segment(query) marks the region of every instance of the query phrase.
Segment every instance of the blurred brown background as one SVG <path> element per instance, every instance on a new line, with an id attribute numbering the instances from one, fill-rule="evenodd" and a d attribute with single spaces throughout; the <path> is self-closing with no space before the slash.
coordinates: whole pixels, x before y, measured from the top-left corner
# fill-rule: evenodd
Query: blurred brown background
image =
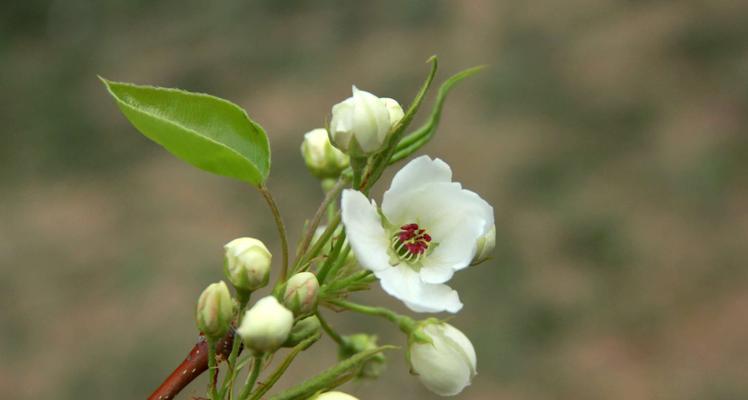
<path id="1" fill-rule="evenodd" d="M 192 316 L 195 299 L 204 286 L 221 278 L 222 244 L 240 235 L 262 237 L 279 256 L 273 224 L 258 194 L 244 185 L 190 168 L 141 136 L 122 117 L 96 77 L 209 92 L 241 104 L 270 134 L 274 162 L 269 186 L 276 194 L 294 240 L 321 197 L 318 186 L 305 169 L 298 150 L 303 132 L 322 125 L 332 105 L 350 94 L 350 84 L 408 103 L 428 69 L 424 62 L 433 53 L 442 59 L 441 79 L 462 68 L 485 63 L 491 67 L 457 87 L 449 99 L 439 134 L 424 152 L 449 161 L 456 178 L 495 206 L 498 238 L 494 261 L 458 274 L 453 282 L 466 306 L 452 322 L 473 339 L 479 357 L 479 375 L 462 399 L 748 399 L 748 3 L 735 0 L 695 1 L 517 0 L 497 1 L 230 1 L 30 0 L 2 2 L 0 9 L 0 269 L 0 394 L 12 399 L 143 399 L 185 354 L 196 338 Z M 435 398 L 407 374 L 401 352 L 391 352 L 388 372 L 379 381 L 348 385 L 344 388 L 362 399 Z M 386 341 L 403 345 L 405 340 L 386 322 L 339 314 L 331 319 L 342 332 L 375 331 Z M 325 337 L 291 371 L 297 381 L 334 362 L 334 348 Z M 360 300 L 405 309 L 375 288 Z M 203 393 L 203 385 L 192 385 L 182 398 Z"/>

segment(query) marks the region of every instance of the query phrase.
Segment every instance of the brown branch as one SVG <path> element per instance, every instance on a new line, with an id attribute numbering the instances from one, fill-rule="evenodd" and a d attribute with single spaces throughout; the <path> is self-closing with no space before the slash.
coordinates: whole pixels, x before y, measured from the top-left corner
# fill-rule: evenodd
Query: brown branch
<path id="1" fill-rule="evenodd" d="M 148 400 L 167 400 L 174 399 L 176 395 L 195 379 L 208 369 L 208 344 L 205 338 L 201 335 L 198 341 L 183 361 L 148 398 Z M 224 338 L 218 341 L 217 346 L 216 353 L 219 358 L 219 362 L 227 357 L 231 351 L 234 337 L 233 328 Z"/>

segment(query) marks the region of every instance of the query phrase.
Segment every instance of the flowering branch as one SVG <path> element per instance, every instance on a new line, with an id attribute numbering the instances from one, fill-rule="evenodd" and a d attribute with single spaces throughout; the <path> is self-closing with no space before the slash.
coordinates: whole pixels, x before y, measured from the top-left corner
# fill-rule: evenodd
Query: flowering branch
<path id="1" fill-rule="evenodd" d="M 119 107 L 136 128 L 176 156 L 201 169 L 255 185 L 270 209 L 281 243 L 280 274 L 270 293 L 248 307 L 251 293 L 268 286 L 273 256 L 262 241 L 244 236 L 225 244 L 224 275 L 235 293 L 223 281 L 210 284 L 199 296 L 195 318 L 202 339 L 149 399 L 170 400 L 202 372 L 209 369 L 208 400 L 233 400 L 237 376 L 252 362 L 238 400 L 258 400 L 265 397 L 298 356 L 326 332 L 338 346 L 339 364 L 277 395 L 273 399 L 351 400 L 355 397 L 330 391 L 351 379 L 377 378 L 386 360 L 382 352 L 393 346 L 377 346 L 376 336 L 364 333 L 340 334 L 321 315 L 318 304 L 387 319 L 395 324 L 408 338 L 407 360 L 423 384 L 438 395 L 455 395 L 464 389 L 475 375 L 476 357 L 471 343 L 457 328 L 433 318 L 417 320 L 382 307 L 368 306 L 345 300 L 350 293 L 367 289 L 377 279 L 387 293 L 399 299 L 414 312 L 458 312 L 462 307 L 457 291 L 446 285 L 455 272 L 485 260 L 496 242 L 492 207 L 481 198 L 452 180 L 452 171 L 445 162 L 422 155 L 396 173 L 380 204 L 370 198 L 369 192 L 389 165 L 414 153 L 430 140 L 438 125 L 447 92 L 458 82 L 478 71 L 478 67 L 460 72 L 442 83 L 427 123 L 405 135 L 435 78 L 438 61 L 431 57 L 431 69 L 406 112 L 395 99 L 380 97 L 352 86 L 352 96 L 333 106 L 329 127 L 306 132 L 300 149 L 307 168 L 322 184 L 325 197 L 306 226 L 290 265 L 288 240 L 282 216 L 266 184 L 270 171 L 270 146 L 264 129 L 233 103 L 204 94 L 102 80 Z M 256 382 L 282 347 L 291 349 L 261 385 Z M 229 361 L 221 386 L 216 385 L 221 360 Z M 236 359 L 244 347 L 249 354 L 240 360 Z M 327 213 L 327 227 L 319 227 Z"/>

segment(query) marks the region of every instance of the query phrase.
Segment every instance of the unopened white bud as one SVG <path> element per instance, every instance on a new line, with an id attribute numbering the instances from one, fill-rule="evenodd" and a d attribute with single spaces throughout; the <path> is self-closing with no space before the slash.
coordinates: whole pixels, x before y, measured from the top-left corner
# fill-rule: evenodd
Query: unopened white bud
<path id="1" fill-rule="evenodd" d="M 261 241 L 253 238 L 244 237 L 235 239 L 225 245 L 225 259 L 224 270 L 225 274 L 234 287 L 240 290 L 253 291 L 263 287 L 268 283 L 270 267 L 271 267 L 272 255 Z"/>
<path id="2" fill-rule="evenodd" d="M 335 178 L 349 165 L 349 157 L 345 154 L 333 146 L 330 140 L 326 129 L 320 128 L 310 131 L 304 135 L 304 140 L 301 146 L 301 152 L 307 167 L 312 174 L 320 179 Z"/>
<path id="3" fill-rule="evenodd" d="M 261 299 L 250 309 L 245 314 L 237 331 L 247 347 L 252 350 L 254 354 L 259 354 L 275 350 L 281 346 L 287 339 L 293 325 L 293 314 L 278 302 L 274 296 L 268 296 Z"/>
<path id="4" fill-rule="evenodd" d="M 319 284 L 315 275 L 310 272 L 301 272 L 294 275 L 288 279 L 285 290 L 283 300 L 284 304 L 297 316 L 310 314 L 314 311 L 317 305 L 319 288 Z"/>
<path id="5" fill-rule="evenodd" d="M 442 396 L 451 396 L 459 393 L 470 384 L 472 379 L 476 374 L 476 354 L 471 342 L 462 332 L 447 323 L 433 322 L 427 322 L 418 331 L 430 339 L 432 343 L 423 343 L 418 340 L 410 340 L 409 357 L 411 368 L 418 376 L 421 382 L 431 391 Z"/>
<path id="6" fill-rule="evenodd" d="M 356 157 L 361 157 L 375 153 L 381 148 L 391 129 L 403 116 L 402 109 L 395 100 L 387 98 L 380 98 L 368 92 L 360 90 L 353 86 L 353 95 L 345 100 L 333 106 L 332 111 L 332 118 L 330 124 L 330 136 L 335 146 L 344 152 Z"/>
<path id="7" fill-rule="evenodd" d="M 336 391 L 326 392 L 319 395 L 313 398 L 313 400 L 358 400 L 357 398 L 348 394 L 342 392 Z"/>
<path id="8" fill-rule="evenodd" d="M 198 301 L 196 313 L 196 323 L 199 330 L 207 337 L 213 339 L 217 339 L 222 337 L 228 332 L 233 316 L 234 305 L 227 285 L 222 281 L 209 285 L 201 294 Z"/>
<path id="9" fill-rule="evenodd" d="M 478 238 L 476 242 L 476 252 L 472 262 L 470 263 L 473 265 L 478 264 L 488 259 L 493 251 L 495 246 L 495 242 L 496 234 L 495 225 L 492 225 L 488 231 Z"/>

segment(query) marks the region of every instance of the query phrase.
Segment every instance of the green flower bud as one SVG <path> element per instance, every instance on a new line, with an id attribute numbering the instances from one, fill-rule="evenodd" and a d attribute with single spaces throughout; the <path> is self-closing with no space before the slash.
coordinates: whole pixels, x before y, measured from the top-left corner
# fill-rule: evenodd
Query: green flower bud
<path id="1" fill-rule="evenodd" d="M 342 337 L 343 343 L 339 348 L 338 356 L 340 360 L 346 359 L 358 353 L 373 349 L 377 347 L 377 337 L 373 335 L 363 334 L 356 334 Z M 356 376 L 359 378 L 375 378 L 379 377 L 386 367 L 386 356 L 380 352 L 367 360 L 361 367 Z"/>
<path id="2" fill-rule="evenodd" d="M 225 274 L 234 287 L 239 290 L 252 291 L 263 287 L 268 284 L 270 267 L 271 267 L 272 255 L 261 241 L 253 238 L 244 237 L 235 239 L 225 245 L 225 257 L 224 270 Z"/>
<path id="3" fill-rule="evenodd" d="M 474 257 L 470 265 L 475 265 L 487 260 L 490 256 L 495 246 L 495 238 L 496 234 L 495 225 L 492 225 L 488 231 L 478 238 L 476 242 L 476 252 Z"/>
<path id="4" fill-rule="evenodd" d="M 198 329 L 207 337 L 213 339 L 217 339 L 222 337 L 227 333 L 230 326 L 234 311 L 234 305 L 227 285 L 222 281 L 210 285 L 203 291 L 199 298 L 196 313 L 196 321 Z"/>
<path id="5" fill-rule="evenodd" d="M 304 340 L 320 333 L 321 327 L 320 321 L 316 316 L 312 315 L 299 321 L 294 325 L 288 338 L 284 343 L 282 347 L 294 347 Z"/>
<path id="6" fill-rule="evenodd" d="M 294 275 L 287 281 L 283 299 L 285 306 L 293 312 L 295 316 L 300 316 L 307 315 L 313 312 L 317 305 L 319 288 L 319 284 L 315 275 L 310 272 L 302 272 Z"/>
<path id="7" fill-rule="evenodd" d="M 260 354 L 276 350 L 287 340 L 293 325 L 293 314 L 279 303 L 274 296 L 268 296 L 261 299 L 250 309 L 245 314 L 238 329 L 236 331 L 243 340 L 246 346 L 255 354 Z"/>
<path id="8" fill-rule="evenodd" d="M 314 176 L 321 179 L 332 178 L 337 178 L 340 174 L 349 164 L 349 157 L 345 154 L 333 146 L 330 140 L 326 129 L 318 128 L 309 132 L 304 135 L 304 140 L 301 146 L 301 152 L 307 167 Z"/>

